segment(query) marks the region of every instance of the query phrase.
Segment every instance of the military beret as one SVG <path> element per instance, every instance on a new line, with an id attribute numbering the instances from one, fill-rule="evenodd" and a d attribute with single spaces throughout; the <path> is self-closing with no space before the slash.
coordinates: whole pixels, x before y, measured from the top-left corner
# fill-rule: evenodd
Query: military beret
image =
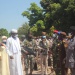
<path id="1" fill-rule="evenodd" d="M 58 33 L 58 30 L 55 30 L 52 32 L 57 33 Z"/>

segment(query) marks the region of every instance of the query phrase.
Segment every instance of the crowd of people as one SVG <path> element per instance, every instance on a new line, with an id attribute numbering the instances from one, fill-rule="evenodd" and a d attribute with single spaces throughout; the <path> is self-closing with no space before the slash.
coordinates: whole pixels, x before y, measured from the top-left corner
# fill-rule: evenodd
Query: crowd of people
<path id="1" fill-rule="evenodd" d="M 38 70 L 38 66 L 40 64 L 41 70 L 41 75 L 48 75 L 48 71 L 47 70 L 49 65 L 51 67 L 51 71 L 55 71 L 55 75 L 68 75 L 68 68 L 70 71 L 71 75 L 75 75 L 75 26 L 71 26 L 70 29 L 71 30 L 69 34 L 69 35 L 66 33 L 62 31 L 54 30 L 53 32 L 53 36 L 48 36 L 47 37 L 46 32 L 42 32 L 40 37 L 38 36 L 36 37 L 31 34 L 29 34 L 28 38 L 24 35 L 21 36 L 21 38 L 18 38 L 18 31 L 16 29 L 12 29 L 10 33 L 11 33 L 11 36 L 7 38 L 6 36 L 2 36 L 2 40 L 0 44 L 0 62 L 1 66 L 0 67 L 1 67 L 0 71 L 1 75 L 32 75 L 34 70 Z M 38 63 L 38 59 L 40 59 L 40 60 L 39 64 Z"/>

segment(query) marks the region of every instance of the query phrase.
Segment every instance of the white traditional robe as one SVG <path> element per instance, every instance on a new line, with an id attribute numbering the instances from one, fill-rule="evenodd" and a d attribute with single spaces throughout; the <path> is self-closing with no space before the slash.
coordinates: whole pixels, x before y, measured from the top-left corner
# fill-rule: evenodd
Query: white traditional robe
<path id="1" fill-rule="evenodd" d="M 6 46 L 6 50 L 9 56 L 9 65 L 10 71 L 10 75 L 23 75 L 22 65 L 21 60 L 21 51 L 20 42 L 18 37 L 14 39 L 13 37 L 9 37 L 7 40 Z M 10 59 L 10 56 L 13 56 L 14 59 Z"/>

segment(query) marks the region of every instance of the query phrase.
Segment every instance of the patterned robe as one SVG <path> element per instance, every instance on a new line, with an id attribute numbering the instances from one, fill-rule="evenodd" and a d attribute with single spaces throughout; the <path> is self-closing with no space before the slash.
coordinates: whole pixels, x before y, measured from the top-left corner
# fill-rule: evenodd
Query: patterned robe
<path id="1" fill-rule="evenodd" d="M 66 50 L 66 67 L 69 68 L 75 68 L 75 37 L 72 39 L 68 40 L 68 46 Z"/>

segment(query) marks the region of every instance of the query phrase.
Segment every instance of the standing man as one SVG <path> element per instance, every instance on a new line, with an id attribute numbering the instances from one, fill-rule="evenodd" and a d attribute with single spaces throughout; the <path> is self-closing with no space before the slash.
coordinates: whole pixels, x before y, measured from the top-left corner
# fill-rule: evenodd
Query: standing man
<path id="1" fill-rule="evenodd" d="M 42 36 L 42 41 L 40 41 L 39 46 L 40 44 L 41 51 L 40 55 L 41 59 L 41 75 L 44 75 L 44 64 L 45 66 L 45 75 L 47 75 L 48 62 L 48 55 L 49 47 L 49 43 L 47 39 L 46 40 L 46 36 Z"/>
<path id="2" fill-rule="evenodd" d="M 22 63 L 25 71 L 25 75 L 28 75 L 29 63 L 29 57 L 28 59 L 29 55 L 28 57 L 28 51 L 25 50 L 25 46 L 26 47 L 28 42 L 24 34 L 23 36 L 22 34 L 21 39 L 21 47 L 22 59 Z"/>
<path id="3" fill-rule="evenodd" d="M 11 31 L 11 35 L 7 40 L 6 46 L 6 50 L 8 54 L 9 58 L 9 65 L 10 71 L 10 75 L 23 75 L 22 67 L 21 58 L 21 52 L 20 41 L 17 35 L 18 33 L 16 29 L 12 29 Z"/>
<path id="4" fill-rule="evenodd" d="M 66 52 L 64 44 L 64 42 L 66 39 L 66 33 L 64 32 L 60 32 L 58 39 L 60 41 L 59 44 L 59 57 L 60 67 L 61 75 L 66 75 L 67 68 L 66 70 L 65 66 L 65 62 Z"/>
<path id="5" fill-rule="evenodd" d="M 72 26 L 70 27 L 71 31 L 71 36 L 72 34 L 71 38 L 67 41 L 68 46 L 66 48 L 66 68 L 69 68 L 71 71 L 71 75 L 75 75 L 75 26 Z"/>
<path id="6" fill-rule="evenodd" d="M 7 37 L 6 36 L 2 36 L 1 45 L 0 46 L 1 58 L 1 62 L 0 66 L 1 65 L 0 70 L 1 72 L 0 71 L 1 75 L 10 75 L 9 70 L 9 69 L 8 56 L 6 52 L 6 43 Z"/>
<path id="7" fill-rule="evenodd" d="M 58 38 L 58 31 L 56 30 L 54 30 L 53 37 L 53 43 L 52 47 L 51 51 L 52 49 L 53 62 L 53 68 L 55 71 L 56 75 L 61 75 L 60 62 L 60 43 L 61 43 L 59 39 Z"/>

